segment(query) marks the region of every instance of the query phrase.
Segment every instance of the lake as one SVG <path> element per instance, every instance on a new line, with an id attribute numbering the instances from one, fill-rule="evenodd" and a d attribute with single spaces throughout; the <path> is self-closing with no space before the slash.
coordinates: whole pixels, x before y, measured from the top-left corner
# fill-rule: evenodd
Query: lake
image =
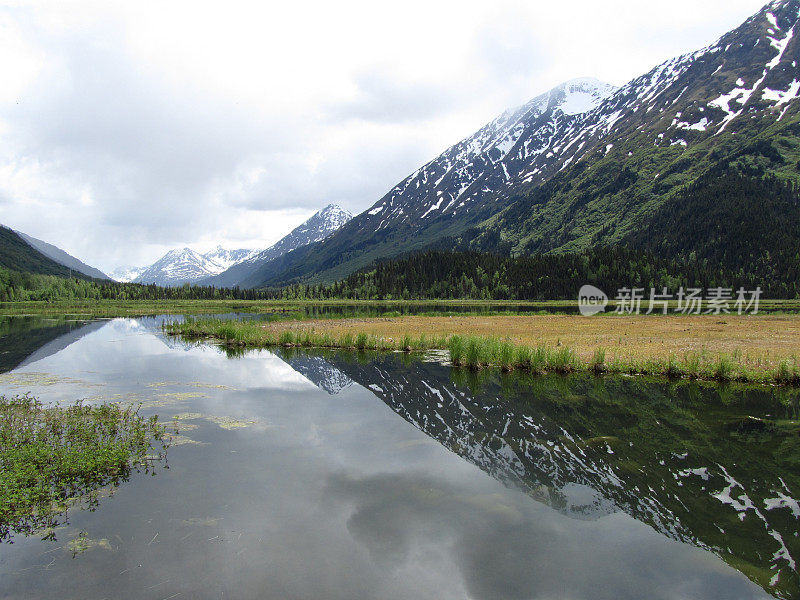
<path id="1" fill-rule="evenodd" d="M 665 598 L 797 598 L 800 591 L 795 557 L 800 557 L 800 409 L 797 392 L 624 377 L 562 376 L 533 377 L 453 370 L 436 356 L 285 350 L 229 353 L 210 343 L 187 343 L 161 334 L 161 318 L 94 320 L 0 318 L 0 395 L 31 393 L 49 403 L 116 401 L 141 403 L 143 412 L 179 422 L 179 434 L 153 474 L 140 473 L 102 496 L 96 511 L 71 509 L 51 541 L 17 535 L 0 547 L 0 598 L 342 598 L 612 599 Z"/>

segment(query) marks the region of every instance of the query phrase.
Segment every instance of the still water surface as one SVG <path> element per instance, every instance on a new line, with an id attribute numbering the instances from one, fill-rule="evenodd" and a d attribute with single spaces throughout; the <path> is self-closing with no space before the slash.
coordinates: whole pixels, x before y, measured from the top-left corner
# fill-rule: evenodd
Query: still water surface
<path id="1" fill-rule="evenodd" d="M 480 599 L 565 598 L 795 598 L 800 592 L 794 557 L 799 556 L 798 403 L 789 393 L 654 382 L 630 378 L 469 376 L 440 364 L 399 355 L 254 351 L 235 357 L 210 344 L 186 344 L 161 334 L 158 318 L 87 322 L 32 319 L 0 322 L 0 394 L 33 393 L 45 401 L 69 403 L 77 399 L 141 402 L 144 413 L 179 418 L 180 436 L 155 476 L 138 474 L 105 498 L 95 512 L 72 510 L 53 542 L 19 536 L 0 546 L 0 598 L 476 598 Z M 69 542 L 81 535 L 89 541 L 81 553 Z"/>

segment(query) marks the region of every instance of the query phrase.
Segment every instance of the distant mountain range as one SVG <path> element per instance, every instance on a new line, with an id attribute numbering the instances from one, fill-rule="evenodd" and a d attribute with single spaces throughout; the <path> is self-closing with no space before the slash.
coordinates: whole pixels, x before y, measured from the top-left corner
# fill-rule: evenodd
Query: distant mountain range
<path id="1" fill-rule="evenodd" d="M 249 256 L 253 251 L 243 249 L 235 250 L 227 250 L 219 246 L 206 254 L 201 254 L 189 248 L 171 250 L 152 265 L 142 268 L 124 268 L 113 271 L 118 281 L 127 281 L 135 283 L 154 284 L 162 286 L 178 286 L 187 283 L 194 283 L 201 279 L 220 273 L 233 264 Z"/>
<path id="2" fill-rule="evenodd" d="M 210 252 L 201 254 L 189 248 L 172 250 L 148 267 L 139 268 L 123 267 L 114 271 L 112 275 L 119 281 L 168 286 L 178 286 L 188 283 L 223 287 L 246 286 L 247 280 L 264 264 L 297 248 L 323 240 L 339 229 L 352 218 L 351 214 L 340 207 L 331 204 L 318 212 L 275 244 L 264 250 L 251 250 L 247 249 L 227 250 L 219 246 Z"/>

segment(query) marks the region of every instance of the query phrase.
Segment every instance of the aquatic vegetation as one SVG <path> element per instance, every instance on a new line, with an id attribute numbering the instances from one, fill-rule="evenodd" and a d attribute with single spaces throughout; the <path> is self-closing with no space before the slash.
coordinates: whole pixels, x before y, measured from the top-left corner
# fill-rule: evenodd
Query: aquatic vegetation
<path id="1" fill-rule="evenodd" d="M 604 348 L 598 348 L 594 353 L 591 366 L 592 370 L 597 373 L 605 373 L 608 369 L 606 363 L 606 352 Z"/>
<path id="2" fill-rule="evenodd" d="M 207 395 L 203 393 L 197 392 L 171 392 L 167 393 L 158 394 L 157 397 L 162 398 L 166 400 L 171 400 L 182 401 L 197 398 L 207 397 Z"/>
<path id="3" fill-rule="evenodd" d="M 502 342 L 499 347 L 498 356 L 498 362 L 501 369 L 507 372 L 513 370 L 516 365 L 515 359 L 516 357 L 516 348 L 509 342 Z"/>
<path id="4" fill-rule="evenodd" d="M 57 385 L 70 384 L 79 385 L 83 387 L 100 387 L 100 384 L 92 383 L 72 378 L 55 375 L 50 373 L 36 372 L 15 372 L 0 374 L 0 384 L 10 388 L 23 389 L 29 389 L 32 387 L 48 387 Z"/>
<path id="5" fill-rule="evenodd" d="M 89 509 L 96 505 L 102 489 L 118 485 L 129 477 L 133 470 L 149 470 L 152 462 L 146 458 L 153 455 L 162 457 L 167 445 L 164 428 L 155 416 L 145 419 L 133 408 L 124 408 L 116 404 L 89 406 L 78 403 L 68 407 L 47 407 L 31 396 L 0 397 L 0 540 L 8 539 L 16 532 L 27 534 L 45 527 L 54 527 L 62 514 L 78 499 L 85 499 Z"/>
<path id="6" fill-rule="evenodd" d="M 448 350 L 452 366 L 478 371 L 491 366 L 506 371 L 518 370 L 536 374 L 551 372 L 565 374 L 586 371 L 602 374 L 620 374 L 664 376 L 673 379 L 682 378 L 800 386 L 800 366 L 796 359 L 782 361 L 775 367 L 759 358 L 757 362 L 737 350 L 729 354 L 719 353 L 715 357 L 705 349 L 685 351 L 682 360 L 677 359 L 674 352 L 668 349 L 664 358 L 647 354 L 638 357 L 633 349 L 622 353 L 614 347 L 612 358 L 608 358 L 609 350 L 605 346 L 577 349 L 557 339 L 555 345 L 540 344 L 534 347 L 493 336 L 454 334 L 447 335 L 422 333 L 416 338 L 407 332 L 397 338 L 366 331 L 344 330 L 337 337 L 328 331 L 321 333 L 312 328 L 299 328 L 295 322 L 290 329 L 272 329 L 260 322 L 211 319 L 194 319 L 164 325 L 165 332 L 191 339 L 213 338 L 220 341 L 227 347 L 257 347 L 294 346 L 367 350 L 399 350 L 405 352 L 439 350 Z M 617 345 L 624 348 L 628 342 L 622 335 Z M 604 322 L 613 323 L 613 317 Z"/>
<path id="7" fill-rule="evenodd" d="M 363 350 L 369 347 L 368 342 L 369 338 L 368 338 L 367 334 L 362 332 L 357 335 L 355 344 L 357 349 Z"/>
<path id="8" fill-rule="evenodd" d="M 779 384 L 793 384 L 795 385 L 800 384 L 800 370 L 798 367 L 797 359 L 796 358 L 791 361 L 786 359 L 780 362 L 778 369 L 775 374 L 775 381 Z"/>
<path id="9" fill-rule="evenodd" d="M 548 359 L 548 370 L 559 373 L 570 373 L 578 370 L 580 366 L 576 353 L 573 349 L 566 347 L 561 347 L 550 353 Z"/>
<path id="10" fill-rule="evenodd" d="M 177 446 L 188 445 L 194 445 L 203 446 L 208 445 L 204 442 L 201 442 L 180 434 L 169 434 L 169 443 L 171 447 Z"/>
<path id="11" fill-rule="evenodd" d="M 156 388 L 169 387 L 181 385 L 181 383 L 176 381 L 159 381 L 150 383 L 145 387 L 152 388 Z"/>
<path id="12" fill-rule="evenodd" d="M 68 552 L 72 553 L 73 557 L 90 550 L 101 549 L 108 551 L 113 551 L 114 549 L 108 539 L 104 538 L 96 539 L 89 538 L 87 533 L 82 531 L 77 537 L 69 541 L 65 547 Z"/>
<path id="13" fill-rule="evenodd" d="M 241 419 L 229 416 L 217 416 L 194 412 L 178 413 L 173 416 L 174 421 L 197 420 L 202 419 L 213 423 L 224 429 L 230 430 L 249 427 L 260 424 L 257 420 Z M 186 429 L 185 425 L 179 426 Z"/>
<path id="14" fill-rule="evenodd" d="M 734 366 L 732 360 L 728 357 L 724 356 L 720 356 L 715 364 L 713 375 L 714 379 L 721 381 L 730 381 L 733 377 Z"/>
<path id="15" fill-rule="evenodd" d="M 464 364 L 469 368 L 475 370 L 482 368 L 484 365 L 485 347 L 477 337 L 468 337 L 466 344 L 465 359 Z"/>
<path id="16" fill-rule="evenodd" d="M 400 345 L 400 349 L 406 352 L 412 352 L 412 344 L 413 344 L 411 336 L 406 333 L 402 338 Z"/>
<path id="17" fill-rule="evenodd" d="M 465 358 L 465 348 L 464 337 L 457 335 L 453 335 L 449 341 L 448 348 L 452 364 L 456 366 L 461 366 Z M 402 348 L 410 350 L 410 343 L 406 344 L 406 340 L 404 337 Z"/>

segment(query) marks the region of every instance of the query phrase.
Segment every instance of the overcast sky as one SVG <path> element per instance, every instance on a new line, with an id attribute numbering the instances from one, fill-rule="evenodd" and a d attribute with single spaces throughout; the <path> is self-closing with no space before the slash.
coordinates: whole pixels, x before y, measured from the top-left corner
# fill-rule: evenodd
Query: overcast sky
<path id="1" fill-rule="evenodd" d="M 146 265 L 171 248 L 187 245 L 203 251 L 219 243 L 227 247 L 267 247 L 327 203 L 336 203 L 356 214 L 369 207 L 402 178 L 509 107 L 518 105 L 568 79 L 590 75 L 619 86 L 668 58 L 704 46 L 742 22 L 765 3 L 761 0 L 693 0 L 403 1 L 218 2 L 53 2 L 0 4 L 0 222 L 57 245 L 94 266 L 109 271 L 119 265 Z"/>

